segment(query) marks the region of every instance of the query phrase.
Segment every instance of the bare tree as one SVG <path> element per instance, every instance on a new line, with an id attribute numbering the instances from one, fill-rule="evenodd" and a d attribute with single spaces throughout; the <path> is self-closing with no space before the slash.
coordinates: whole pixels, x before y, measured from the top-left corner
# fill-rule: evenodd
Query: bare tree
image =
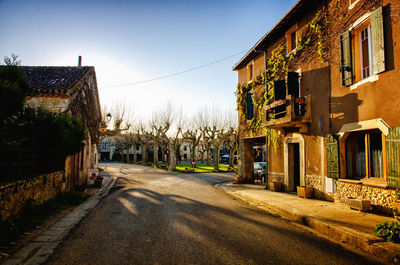
<path id="1" fill-rule="evenodd" d="M 150 126 L 152 134 L 153 142 L 152 140 L 154 151 L 154 166 L 156 167 L 158 163 L 158 149 L 160 145 L 161 145 L 164 138 L 163 137 L 167 133 L 171 126 L 172 121 L 173 109 L 171 102 L 167 102 L 164 106 L 154 113 L 153 114 L 152 120 L 150 122 Z"/>
<path id="2" fill-rule="evenodd" d="M 189 145 L 191 153 L 191 158 L 196 158 L 197 148 L 199 144 L 202 137 L 201 130 L 202 120 L 202 116 L 200 111 L 199 110 L 195 117 L 193 115 L 189 121 L 185 123 L 184 129 L 182 134 L 183 138 L 189 141 Z"/>
<path id="3" fill-rule="evenodd" d="M 11 57 L 5 56 L 3 60 L 5 64 L 5 65 L 12 66 L 20 66 L 21 64 L 21 60 L 18 60 L 19 55 L 16 55 L 13 53 L 12 52 Z"/>

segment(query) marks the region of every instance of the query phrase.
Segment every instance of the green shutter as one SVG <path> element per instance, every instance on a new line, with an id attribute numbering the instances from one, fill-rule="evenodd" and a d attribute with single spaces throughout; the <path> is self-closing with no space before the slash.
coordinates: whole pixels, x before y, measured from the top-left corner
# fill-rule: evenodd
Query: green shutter
<path id="1" fill-rule="evenodd" d="M 288 72 L 287 75 L 287 80 L 288 94 L 298 97 L 300 96 L 299 89 L 299 74 L 296 72 Z"/>
<path id="2" fill-rule="evenodd" d="M 387 180 L 389 187 L 400 188 L 400 127 L 394 127 L 389 129 L 389 133 L 386 139 L 387 166 Z"/>
<path id="3" fill-rule="evenodd" d="M 275 100 L 287 99 L 286 98 L 286 84 L 285 80 L 278 80 L 274 81 L 274 96 Z"/>
<path id="4" fill-rule="evenodd" d="M 338 150 L 339 150 L 338 146 L 338 142 L 336 138 L 333 135 L 329 134 L 326 138 L 326 149 L 327 163 L 327 177 L 337 179 L 339 178 L 339 154 Z"/>
<path id="5" fill-rule="evenodd" d="M 349 86 L 353 83 L 352 76 L 352 63 L 351 42 L 351 35 L 350 31 L 346 32 L 340 36 L 341 56 L 341 65 L 342 81 L 342 85 L 345 86 Z"/>
<path id="6" fill-rule="evenodd" d="M 385 53 L 384 36 L 383 21 L 382 6 L 371 13 L 370 17 L 371 19 L 371 35 L 372 39 L 373 59 L 373 68 L 375 75 L 385 71 Z"/>
<path id="7" fill-rule="evenodd" d="M 253 119 L 254 115 L 254 107 L 252 97 L 252 92 L 248 92 L 247 95 L 247 119 L 249 120 Z"/>

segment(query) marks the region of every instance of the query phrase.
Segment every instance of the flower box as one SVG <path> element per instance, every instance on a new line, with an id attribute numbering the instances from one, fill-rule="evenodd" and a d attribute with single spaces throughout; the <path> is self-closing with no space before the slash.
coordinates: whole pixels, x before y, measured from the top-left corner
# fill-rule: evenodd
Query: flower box
<path id="1" fill-rule="evenodd" d="M 353 198 L 354 197 L 347 197 L 345 201 L 346 205 L 349 205 L 351 209 L 353 209 L 361 211 L 367 211 L 371 210 L 371 201 L 369 200 Z"/>
<path id="2" fill-rule="evenodd" d="M 278 182 L 269 182 L 269 188 L 271 191 L 275 191 L 277 192 L 281 191 L 282 187 L 282 183 Z"/>
<path id="3" fill-rule="evenodd" d="M 304 198 L 312 198 L 313 196 L 313 187 L 297 186 L 297 195 Z"/>

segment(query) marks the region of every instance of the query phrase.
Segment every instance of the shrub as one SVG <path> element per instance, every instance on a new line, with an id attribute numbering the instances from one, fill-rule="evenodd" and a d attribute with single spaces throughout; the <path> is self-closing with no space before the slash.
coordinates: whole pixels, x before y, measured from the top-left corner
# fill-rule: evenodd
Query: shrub
<path id="1" fill-rule="evenodd" d="M 381 224 L 376 225 L 376 230 L 375 235 L 383 238 L 385 241 L 390 242 L 400 243 L 400 223 L 398 222 L 390 222 L 386 222 Z"/>
<path id="2" fill-rule="evenodd" d="M 13 66 L 0 66 L 0 120 L 15 114 L 22 110 L 25 98 L 27 95 L 31 94 L 32 90 L 28 84 L 26 76 L 21 67 Z"/>

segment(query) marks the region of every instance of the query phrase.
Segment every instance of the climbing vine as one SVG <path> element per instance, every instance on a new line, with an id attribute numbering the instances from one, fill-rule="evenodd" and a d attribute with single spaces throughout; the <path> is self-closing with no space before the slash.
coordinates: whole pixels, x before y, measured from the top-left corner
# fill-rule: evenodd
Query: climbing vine
<path id="1" fill-rule="evenodd" d="M 289 54 L 286 53 L 286 45 L 282 43 L 272 51 L 270 56 L 266 60 L 266 71 L 245 84 L 238 84 L 235 93 L 237 100 L 237 110 L 242 113 L 246 111 L 245 107 L 247 104 L 247 93 L 252 91 L 252 101 L 256 111 L 254 118 L 246 121 L 246 126 L 245 131 L 251 136 L 255 136 L 262 128 L 266 134 L 268 141 L 268 145 L 272 144 L 276 146 L 278 135 L 277 131 L 263 126 L 262 122 L 264 113 L 263 108 L 266 105 L 271 104 L 274 99 L 274 80 L 287 74 L 290 66 L 308 49 L 314 45 L 316 46 L 318 56 L 321 62 L 326 61 L 327 49 L 324 44 L 323 37 L 324 26 L 326 21 L 327 13 L 323 7 L 315 16 L 296 40 L 296 49 Z M 265 85 L 266 91 L 260 96 L 256 96 L 255 87 Z"/>

